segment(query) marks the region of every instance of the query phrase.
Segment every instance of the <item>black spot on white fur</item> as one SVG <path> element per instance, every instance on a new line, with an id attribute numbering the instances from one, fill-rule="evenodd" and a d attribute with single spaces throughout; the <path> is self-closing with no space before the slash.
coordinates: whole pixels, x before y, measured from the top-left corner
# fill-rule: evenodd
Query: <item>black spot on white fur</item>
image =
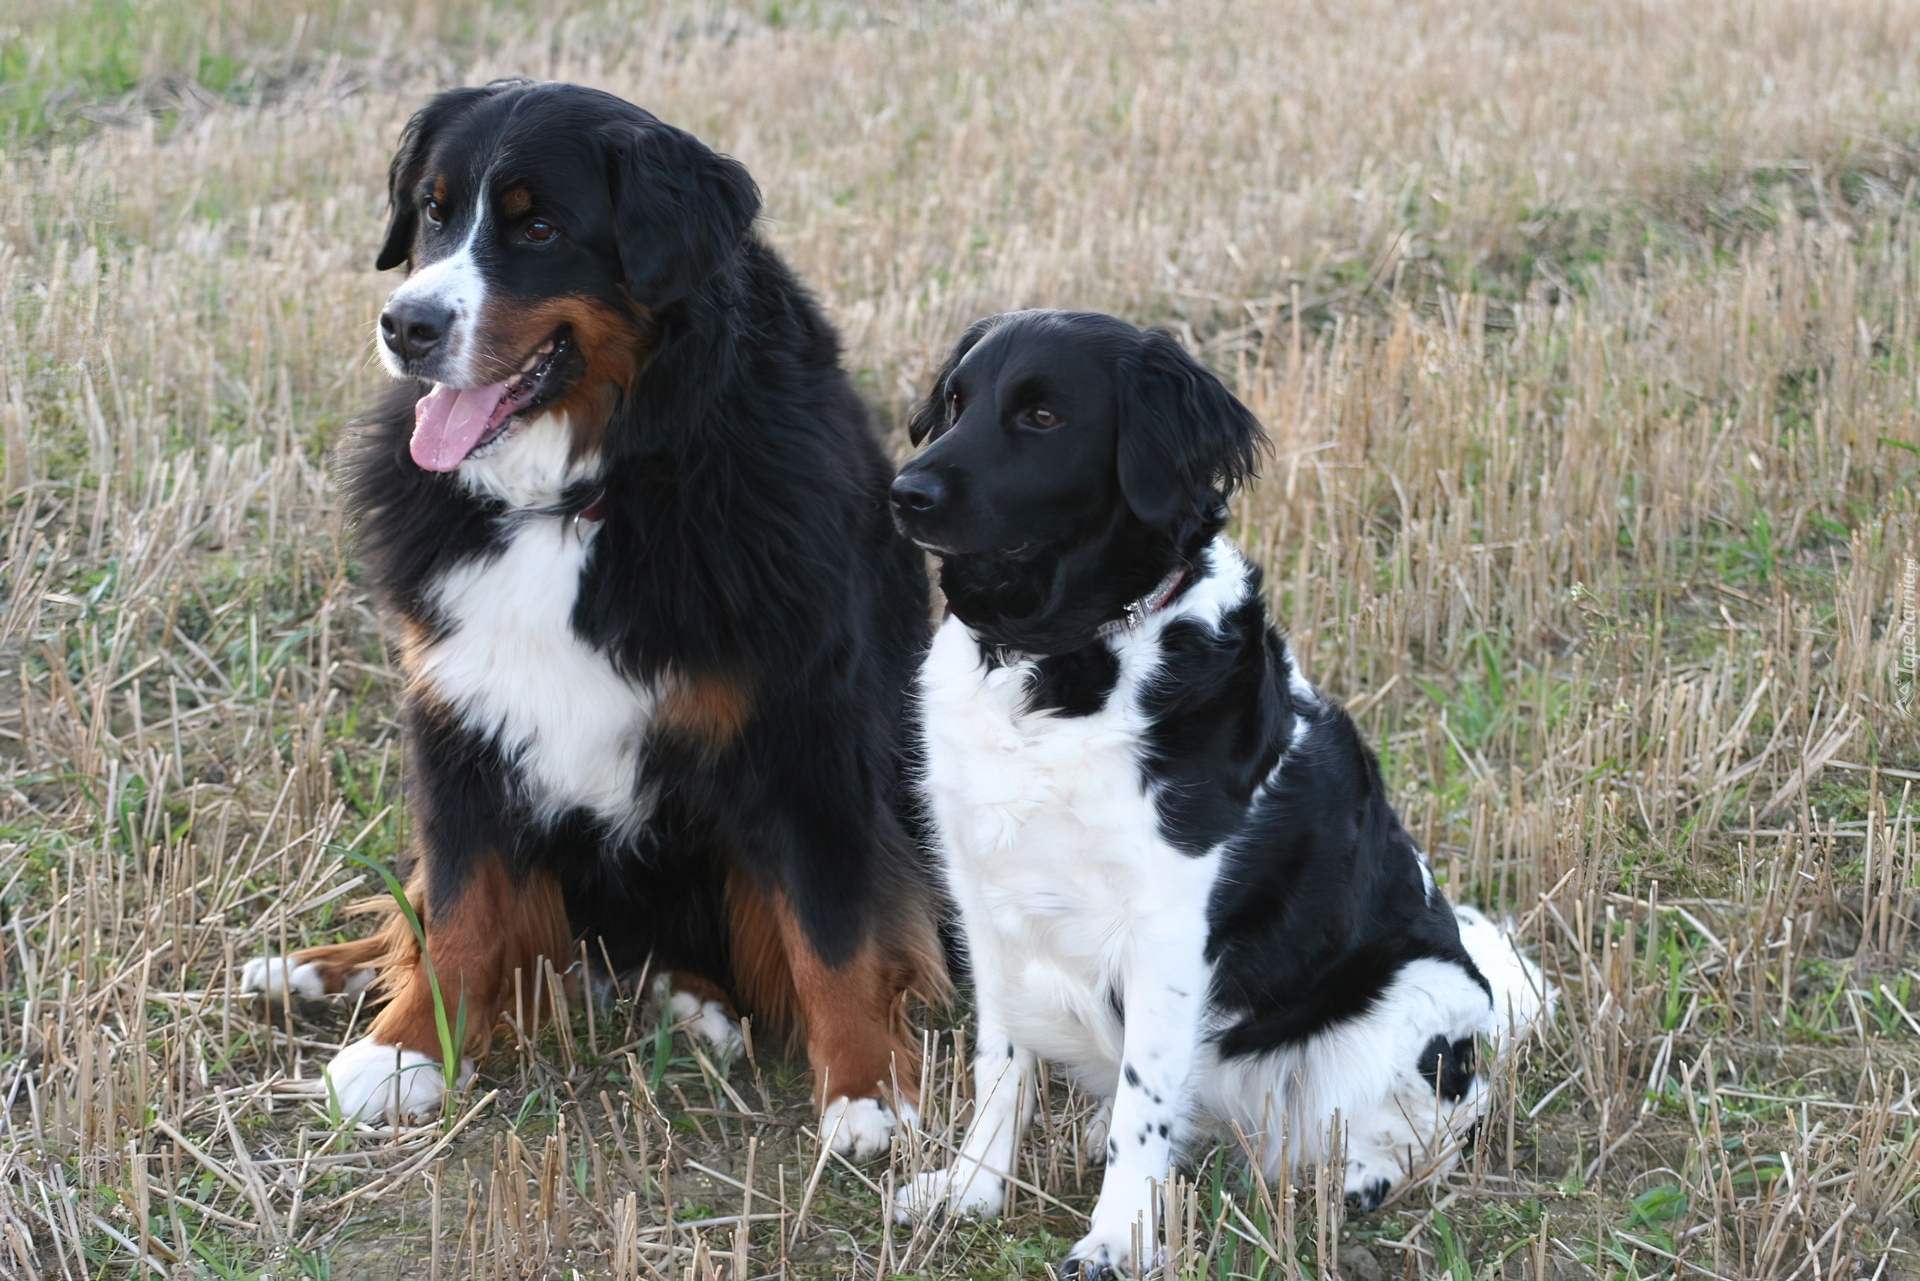
<path id="1" fill-rule="evenodd" d="M 1471 1087 L 1475 1072 L 1475 1046 L 1472 1038 L 1461 1038 L 1450 1042 L 1444 1035 L 1435 1035 L 1423 1049 L 1419 1061 L 1419 1072 L 1441 1097 L 1451 1102 L 1459 1102 Z"/>

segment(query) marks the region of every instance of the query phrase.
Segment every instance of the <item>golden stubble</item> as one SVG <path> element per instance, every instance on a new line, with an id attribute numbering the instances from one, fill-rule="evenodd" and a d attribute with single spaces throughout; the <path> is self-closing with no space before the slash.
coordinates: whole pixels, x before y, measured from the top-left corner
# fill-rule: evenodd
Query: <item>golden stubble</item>
<path id="1" fill-rule="evenodd" d="M 1561 986 L 1563 1018 L 1495 1074 L 1493 1115 L 1441 1198 L 1475 1270 L 1502 1256 L 1511 1276 L 1581 1276 L 1590 1257 L 1772 1280 L 1874 1268 L 1916 1180 L 1905 1080 L 1915 1070 L 1916 730 L 1898 668 L 1915 514 L 1917 233 L 1909 185 L 1920 116 L 1919 11 L 1883 4 L 1377 3 L 1353 5 L 885 7 L 846 22 L 680 7 L 520 19 L 447 2 L 281 84 L 256 107 L 218 100 L 0 158 L 0 439 L 5 455 L 0 632 L 0 1066 L 26 1064 L 0 1144 L 0 1270 L 50 1276 L 181 1256 L 214 1233 L 259 1267 L 297 1240 L 325 1242 L 346 1274 L 376 1208 L 421 1252 L 438 1204 L 442 1274 L 725 1272 L 731 1228 L 684 1225 L 690 1161 L 753 1184 L 749 1274 L 833 1239 L 885 1272 L 993 1273 L 1001 1234 L 883 1227 L 872 1194 L 828 1158 L 817 1181 L 803 1080 L 783 1095 L 766 1046 L 721 1088 L 677 1038 L 654 1091 L 651 1014 L 573 1000 L 462 1102 L 482 1143 L 427 1158 L 433 1138 L 336 1136 L 299 1099 L 353 1011 L 275 1011 L 276 1032 L 233 993 L 235 962 L 361 932 L 335 909 L 368 892 L 342 847 L 400 863 L 409 836 L 388 644 L 415 645 L 356 582 L 324 451 L 385 382 L 371 360 L 387 162 L 405 114 L 445 81 L 523 72 L 586 80 L 630 97 L 748 163 L 769 199 L 763 230 L 828 306 L 865 395 L 896 423 L 965 322 L 1015 305 L 1077 305 L 1167 324 L 1225 374 L 1270 427 L 1275 446 L 1234 520 L 1308 674 L 1355 710 L 1449 892 L 1506 913 Z M 1177 1184 L 1166 1200 L 1172 1253 L 1253 1270 L 1256 1247 L 1333 1266 L 1340 1201 L 1313 1170 L 1294 1185 L 1228 1185 L 1238 1217 Z M 1021 1154 L 1021 1179 L 1083 1211 L 1100 1175 L 1083 1153 L 1090 1101 L 1056 1077 Z M 1389 1272 L 1443 1267 L 1426 1191 L 1367 1223 Z M 956 1138 L 970 1075 L 939 1033 L 917 1082 L 929 1135 Z M 1008 1234 L 1077 1236 L 1074 1215 L 1021 1191 Z M 414 59 L 440 23 L 473 22 L 484 56 Z M 740 702 L 703 697 L 684 722 L 724 742 Z M 937 1142 L 862 1173 L 882 1188 L 941 1158 Z M 523 974 L 514 1017 L 534 1020 L 536 980 Z"/>

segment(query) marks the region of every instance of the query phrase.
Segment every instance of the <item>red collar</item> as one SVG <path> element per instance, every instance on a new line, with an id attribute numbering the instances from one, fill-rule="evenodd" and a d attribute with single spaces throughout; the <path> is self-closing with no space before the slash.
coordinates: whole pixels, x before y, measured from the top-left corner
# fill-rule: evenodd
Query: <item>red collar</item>
<path id="1" fill-rule="evenodd" d="M 1187 571 L 1184 566 L 1175 568 L 1151 593 L 1125 606 L 1122 617 L 1101 625 L 1096 631 L 1096 636 L 1103 639 L 1134 629 L 1147 619 L 1164 609 L 1178 591 L 1186 579 Z"/>
<path id="2" fill-rule="evenodd" d="M 1184 566 L 1175 568 L 1152 592 L 1126 605 L 1121 617 L 1102 624 L 1094 632 L 1096 639 L 1104 640 L 1133 630 L 1167 606 L 1188 579 L 1188 569 Z M 1021 662 L 1035 661 L 1048 655 L 1032 654 L 1010 646 L 996 645 L 989 651 L 994 662 L 1000 667 L 1010 667 Z"/>

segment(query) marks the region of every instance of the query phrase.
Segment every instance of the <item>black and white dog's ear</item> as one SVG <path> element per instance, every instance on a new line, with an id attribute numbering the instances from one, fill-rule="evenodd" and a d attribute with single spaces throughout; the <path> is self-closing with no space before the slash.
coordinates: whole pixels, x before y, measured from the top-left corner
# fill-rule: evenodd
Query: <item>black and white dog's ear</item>
<path id="1" fill-rule="evenodd" d="M 456 88 L 436 95 L 408 120 L 389 170 L 389 197 L 390 219 L 383 244 L 376 260 L 376 270 L 386 271 L 410 260 L 419 213 L 416 189 L 435 136 L 449 123 L 477 103 L 522 81 L 497 81 L 484 86 Z"/>
<path id="2" fill-rule="evenodd" d="M 610 126 L 604 136 L 618 253 L 626 288 L 638 303 L 660 308 L 691 293 L 734 257 L 760 211 L 760 191 L 742 164 L 712 150 L 690 134 L 657 120 Z"/>
<path id="3" fill-rule="evenodd" d="M 1148 331 L 1139 349 L 1121 360 L 1118 373 L 1118 477 L 1121 491 L 1133 513 L 1146 524 L 1173 535 L 1190 519 L 1202 517 L 1255 473 L 1256 454 L 1267 438 L 1260 422 L 1219 379 L 1163 330 Z"/>
<path id="4" fill-rule="evenodd" d="M 930 439 L 937 439 L 951 426 L 946 384 L 963 359 L 992 329 L 1000 317 L 987 317 L 974 322 L 956 343 L 937 372 L 926 397 L 914 410 L 908 421 L 910 443 L 917 446 Z"/>

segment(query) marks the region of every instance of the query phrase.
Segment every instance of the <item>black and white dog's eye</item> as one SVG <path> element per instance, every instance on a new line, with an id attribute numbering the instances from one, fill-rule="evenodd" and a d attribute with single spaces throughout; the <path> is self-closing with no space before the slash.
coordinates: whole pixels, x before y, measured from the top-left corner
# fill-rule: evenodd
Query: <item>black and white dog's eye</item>
<path id="1" fill-rule="evenodd" d="M 424 209 L 429 221 L 437 226 L 443 221 L 443 210 L 441 202 L 437 198 L 429 197 L 424 201 Z"/>
<path id="2" fill-rule="evenodd" d="M 558 230 L 551 224 L 542 220 L 535 220 L 527 225 L 523 233 L 527 240 L 537 243 L 545 243 L 553 239 Z"/>
<path id="3" fill-rule="evenodd" d="M 962 403 L 960 395 L 956 390 L 948 393 L 947 399 L 950 423 L 957 420 L 962 410 Z"/>
<path id="4" fill-rule="evenodd" d="M 1033 426 L 1044 429 L 1051 429 L 1060 425 L 1062 421 L 1061 417 L 1053 411 L 1045 407 L 1035 407 L 1027 412 L 1027 419 Z"/>

